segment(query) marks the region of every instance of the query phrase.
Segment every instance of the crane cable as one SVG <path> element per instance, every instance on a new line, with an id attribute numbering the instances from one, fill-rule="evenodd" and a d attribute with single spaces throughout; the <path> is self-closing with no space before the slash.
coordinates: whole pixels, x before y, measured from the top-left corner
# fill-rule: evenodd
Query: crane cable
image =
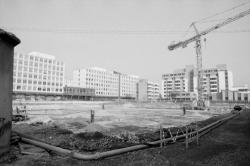
<path id="1" fill-rule="evenodd" d="M 218 13 L 216 13 L 214 14 L 199 20 L 198 20 L 193 23 L 202 23 L 204 21 L 210 19 L 208 18 L 212 18 L 225 13 L 236 9 L 240 7 L 244 6 L 250 3 L 250 1 L 247 1 L 241 4 L 231 8 Z"/>
<path id="2" fill-rule="evenodd" d="M 216 13 L 207 17 L 201 19 L 193 22 L 192 25 L 191 23 L 185 32 L 184 30 L 183 36 L 182 34 L 181 38 L 185 38 L 187 35 L 189 33 L 193 23 L 206 23 L 211 22 L 223 21 L 226 19 L 219 19 L 209 20 L 207 19 L 212 18 L 223 14 L 230 11 L 234 10 L 238 8 L 246 5 L 250 3 L 250 1 L 247 1 L 231 8 L 218 13 Z M 250 32 L 247 30 L 237 30 L 234 32 Z M 231 30 L 229 33 L 233 33 Z"/>

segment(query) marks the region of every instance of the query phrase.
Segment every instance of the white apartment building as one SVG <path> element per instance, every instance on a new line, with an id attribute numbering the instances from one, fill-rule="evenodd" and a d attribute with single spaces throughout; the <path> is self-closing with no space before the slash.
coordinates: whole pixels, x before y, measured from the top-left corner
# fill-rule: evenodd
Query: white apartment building
<path id="1" fill-rule="evenodd" d="M 219 93 L 223 91 L 221 90 L 232 90 L 233 86 L 233 76 L 232 72 L 227 70 L 227 66 L 224 64 L 222 65 L 217 65 L 216 68 L 206 69 L 203 70 L 203 80 L 202 84 L 203 90 L 203 94 L 208 96 L 214 93 Z M 195 76 L 194 80 L 197 81 L 197 77 Z M 196 87 L 198 86 L 194 86 Z M 196 89 L 198 88 L 194 88 Z"/>
<path id="2" fill-rule="evenodd" d="M 59 94 L 63 93 L 64 76 L 65 68 L 65 63 L 55 60 L 54 56 L 42 53 L 36 52 L 32 52 L 27 54 L 15 53 L 14 56 L 14 61 L 13 84 L 13 91 L 16 92 L 44 93 Z"/>
<path id="3" fill-rule="evenodd" d="M 95 89 L 95 92 L 96 96 L 111 97 L 130 97 L 135 98 L 136 96 L 136 84 L 138 81 L 138 76 L 124 74 L 114 71 L 109 71 L 105 69 L 96 67 L 92 67 L 94 68 L 81 69 L 73 71 L 73 82 L 75 86 L 87 88 L 91 88 Z"/>
<path id="4" fill-rule="evenodd" d="M 120 96 L 123 97 L 129 97 L 136 98 L 137 90 L 137 86 L 136 86 L 139 80 L 139 77 L 134 75 L 122 74 L 123 73 L 118 73 L 118 75 L 120 74 Z"/>
<path id="5" fill-rule="evenodd" d="M 163 97 L 167 99 L 171 98 L 171 94 L 181 93 L 186 92 L 194 92 L 197 96 L 197 70 L 192 66 L 186 66 L 186 68 L 182 69 L 176 70 L 172 73 L 162 75 Z M 227 66 L 223 64 L 224 65 L 218 65 L 214 68 L 208 69 L 203 69 L 203 80 L 202 85 L 204 97 L 208 97 L 212 94 L 221 92 L 223 90 L 231 90 L 233 86 L 233 76 L 232 72 L 227 70 Z"/>
<path id="6" fill-rule="evenodd" d="M 147 80 L 143 79 L 139 80 L 139 81 L 137 85 L 137 100 L 140 101 L 155 101 L 160 98 L 160 88 L 158 83 L 151 82 Z"/>
<path id="7" fill-rule="evenodd" d="M 186 68 L 184 69 L 180 69 L 176 70 L 172 73 L 164 74 L 162 76 L 162 84 L 163 92 L 162 90 L 163 96 L 163 98 L 167 98 L 167 99 L 171 98 L 171 94 L 173 93 L 180 92 L 193 92 L 194 90 L 193 84 L 194 68 L 193 66 L 186 66 Z"/>
<path id="8" fill-rule="evenodd" d="M 148 92 L 147 90 L 148 95 L 148 99 L 151 100 L 155 100 L 159 99 L 160 95 L 160 87 L 158 83 L 151 82 L 149 81 L 147 85 Z"/>

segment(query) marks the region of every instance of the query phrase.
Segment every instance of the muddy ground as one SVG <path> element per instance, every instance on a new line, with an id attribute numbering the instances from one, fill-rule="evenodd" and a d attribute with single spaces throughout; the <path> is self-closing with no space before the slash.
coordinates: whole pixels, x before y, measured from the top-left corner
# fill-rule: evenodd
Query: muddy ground
<path id="1" fill-rule="evenodd" d="M 21 144 L 22 150 L 24 152 L 31 152 L 34 154 L 26 155 L 21 155 L 13 145 L 11 152 L 7 155 L 1 157 L 0 165 L 39 165 L 101 165 L 177 165 L 188 165 L 192 166 L 195 165 L 199 166 L 210 165 L 223 165 L 227 166 L 234 165 L 249 165 L 250 161 L 250 111 L 245 111 L 235 118 L 230 120 L 206 135 L 200 138 L 200 145 L 196 146 L 195 142 L 191 144 L 188 150 L 185 149 L 185 145 L 181 143 L 172 144 L 162 148 L 154 147 L 124 154 L 95 161 L 82 161 L 59 155 L 51 154 L 42 149 L 34 147 L 29 145 Z M 153 133 L 130 134 L 128 133 L 121 134 L 119 138 L 101 133 L 75 134 L 67 130 L 62 129 L 58 126 L 54 126 L 39 124 L 27 125 L 23 124 L 23 126 L 18 125 L 13 127 L 16 130 L 43 140 L 51 144 L 83 153 L 94 153 L 134 145 L 141 143 L 147 139 L 148 142 L 159 138 L 157 132 Z M 218 116 L 199 123 L 201 127 L 222 117 Z"/>

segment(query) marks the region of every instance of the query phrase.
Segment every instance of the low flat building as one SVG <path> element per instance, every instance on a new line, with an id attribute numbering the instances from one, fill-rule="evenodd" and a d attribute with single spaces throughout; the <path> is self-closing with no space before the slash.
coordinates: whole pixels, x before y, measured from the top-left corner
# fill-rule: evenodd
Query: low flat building
<path id="1" fill-rule="evenodd" d="M 64 95 L 63 93 L 64 98 L 69 99 L 87 100 L 92 100 L 95 95 L 95 90 L 92 88 L 85 88 L 79 87 L 69 86 L 65 86 L 64 89 Z"/>
<path id="2" fill-rule="evenodd" d="M 214 93 L 210 99 L 210 100 L 215 101 L 237 102 L 250 102 L 250 91 L 233 91 L 227 90 L 223 90 L 219 93 Z M 216 95 L 218 97 L 212 97 Z"/>
<path id="3" fill-rule="evenodd" d="M 245 86 L 236 86 L 232 88 L 233 91 L 246 92 L 250 91 L 250 90 L 247 84 L 243 85 Z"/>

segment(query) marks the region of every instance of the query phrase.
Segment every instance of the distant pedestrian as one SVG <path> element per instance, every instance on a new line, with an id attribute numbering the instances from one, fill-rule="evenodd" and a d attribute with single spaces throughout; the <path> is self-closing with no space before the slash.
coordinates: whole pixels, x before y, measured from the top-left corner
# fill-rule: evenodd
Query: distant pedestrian
<path id="1" fill-rule="evenodd" d="M 19 114 L 19 109 L 17 105 L 16 109 L 16 113 Z"/>
<path id="2" fill-rule="evenodd" d="M 184 105 L 183 107 L 183 115 L 187 114 L 186 113 L 186 109 Z"/>
<path id="3" fill-rule="evenodd" d="M 94 113 L 95 114 L 94 110 L 91 110 L 91 116 L 90 123 L 94 123 L 94 115 L 95 117 Z"/>

